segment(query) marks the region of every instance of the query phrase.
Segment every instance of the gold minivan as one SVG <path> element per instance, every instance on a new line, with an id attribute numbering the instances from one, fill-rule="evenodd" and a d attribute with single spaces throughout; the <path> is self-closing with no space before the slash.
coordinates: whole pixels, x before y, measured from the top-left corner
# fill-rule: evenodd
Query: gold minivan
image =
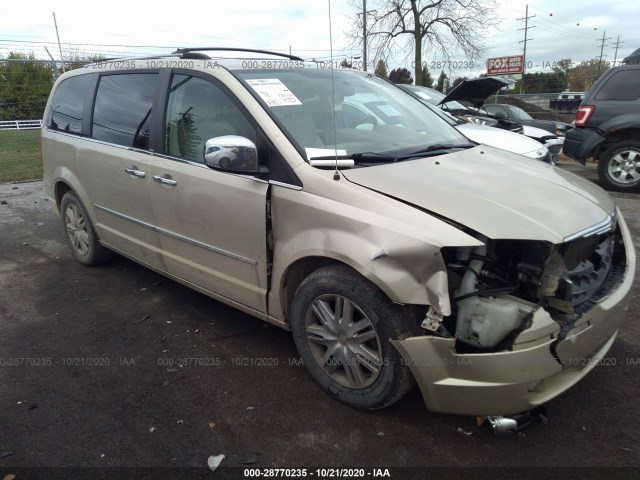
<path id="1" fill-rule="evenodd" d="M 357 408 L 378 409 L 396 402 L 417 382 L 430 411 L 474 415 L 503 415 L 524 412 L 555 397 L 585 376 L 607 354 L 625 314 L 635 272 L 635 254 L 628 228 L 613 200 L 600 187 L 555 167 L 502 150 L 473 143 L 414 97 L 374 74 L 259 52 L 248 58 L 212 58 L 198 49 L 184 49 L 163 57 L 110 60 L 63 74 L 56 82 L 47 105 L 42 132 L 44 179 L 48 198 L 60 214 L 76 260 L 87 265 L 103 263 L 114 251 L 198 291 L 291 332 L 309 374 L 334 398 Z"/>

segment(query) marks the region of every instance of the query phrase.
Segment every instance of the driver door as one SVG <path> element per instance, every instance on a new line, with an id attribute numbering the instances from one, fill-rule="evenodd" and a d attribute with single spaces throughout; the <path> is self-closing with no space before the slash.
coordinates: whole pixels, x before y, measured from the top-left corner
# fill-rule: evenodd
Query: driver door
<path id="1" fill-rule="evenodd" d="M 226 90 L 212 80 L 189 74 L 173 73 L 164 124 L 164 156 L 155 156 L 151 162 L 151 197 L 164 256 L 168 272 L 196 286 L 266 314 L 267 272 L 266 229 L 266 200 L 268 184 L 246 175 L 239 175 L 209 168 L 204 164 L 205 144 L 208 139 L 225 135 L 239 135 L 256 142 L 256 130 L 230 96 Z"/>

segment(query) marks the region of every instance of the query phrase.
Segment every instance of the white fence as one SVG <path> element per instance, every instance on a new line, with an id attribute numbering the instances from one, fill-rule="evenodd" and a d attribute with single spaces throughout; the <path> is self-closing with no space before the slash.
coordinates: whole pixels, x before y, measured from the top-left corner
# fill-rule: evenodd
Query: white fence
<path id="1" fill-rule="evenodd" d="M 42 120 L 12 120 L 10 121 L 0 121 L 0 130 L 31 130 L 40 129 L 42 126 Z"/>

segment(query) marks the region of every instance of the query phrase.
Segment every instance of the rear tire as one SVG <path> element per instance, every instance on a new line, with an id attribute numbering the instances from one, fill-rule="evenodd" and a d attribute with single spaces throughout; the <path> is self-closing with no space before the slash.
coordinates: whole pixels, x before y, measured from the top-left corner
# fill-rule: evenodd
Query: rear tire
<path id="1" fill-rule="evenodd" d="M 390 339 L 402 339 L 419 334 L 418 320 L 404 308 L 390 301 L 380 289 L 347 266 L 331 265 L 311 273 L 301 284 L 295 294 L 292 307 L 291 327 L 298 351 L 311 375 L 331 397 L 356 408 L 373 410 L 389 406 L 404 396 L 415 384 L 414 378 L 399 352 L 391 343 Z"/>
<path id="2" fill-rule="evenodd" d="M 608 189 L 623 192 L 636 192 L 640 191 L 640 142 L 632 140 L 616 143 L 608 149 L 600 156 L 598 166 L 598 175 L 603 186 Z"/>
<path id="3" fill-rule="evenodd" d="M 74 256 L 79 263 L 89 266 L 98 265 L 107 261 L 112 257 L 112 253 L 100 244 L 97 236 L 89 218 L 82 204 L 74 193 L 70 191 L 63 195 L 60 207 L 62 222 Z"/>

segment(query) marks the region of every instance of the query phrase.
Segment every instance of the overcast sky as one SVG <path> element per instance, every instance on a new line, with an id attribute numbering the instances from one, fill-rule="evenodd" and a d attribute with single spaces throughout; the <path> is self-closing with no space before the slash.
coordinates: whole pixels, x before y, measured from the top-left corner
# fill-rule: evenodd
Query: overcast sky
<path id="1" fill-rule="evenodd" d="M 82 55 L 99 54 L 111 56 L 168 52 L 175 46 L 227 46 L 288 51 L 306 58 L 328 59 L 330 55 L 328 1 L 302 2 L 298 0 L 285 0 L 229 2 L 202 2 L 187 0 L 171 3 L 112 0 L 105 2 L 31 0 L 27 2 L 5 2 L 0 20 L 0 55 L 5 56 L 11 51 L 33 52 L 39 58 L 48 58 L 44 45 L 56 59 L 60 58 L 53 16 L 55 11 L 63 53 L 76 52 Z M 640 4 L 635 0 L 617 0 L 611 3 L 597 0 L 497 0 L 500 6 L 497 13 L 501 19 L 497 30 L 488 31 L 485 41 L 488 48 L 486 58 L 522 53 L 522 46 L 524 22 L 516 20 L 525 16 L 525 5 L 529 4 L 530 25 L 527 58 L 537 71 L 545 71 L 555 61 L 565 58 L 578 62 L 599 56 L 602 37 L 605 32 L 604 60 L 614 60 L 615 44 L 619 35 L 621 44 L 617 55 L 618 61 L 640 46 L 640 30 L 637 26 L 640 15 Z M 361 56 L 361 48 L 350 48 L 345 34 L 351 27 L 354 10 L 346 0 L 331 0 L 331 22 L 334 58 Z M 402 66 L 410 67 L 406 52 L 396 51 L 390 60 L 391 67 Z M 423 59 L 431 67 L 431 62 L 444 59 L 439 51 L 426 51 Z M 483 70 L 457 70 L 455 74 L 474 76 Z M 464 55 L 454 56 L 450 60 L 465 61 Z M 440 73 L 434 68 L 432 74 Z"/>

